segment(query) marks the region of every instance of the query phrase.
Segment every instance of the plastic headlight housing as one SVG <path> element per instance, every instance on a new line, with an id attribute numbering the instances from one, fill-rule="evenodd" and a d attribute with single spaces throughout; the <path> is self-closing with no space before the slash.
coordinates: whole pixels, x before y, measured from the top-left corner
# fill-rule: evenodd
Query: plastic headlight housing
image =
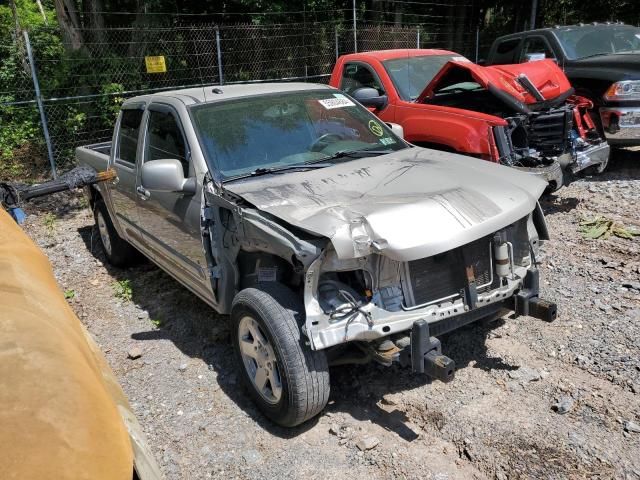
<path id="1" fill-rule="evenodd" d="M 617 82 L 611 85 L 604 95 L 605 100 L 613 101 L 636 100 L 640 100 L 640 80 L 626 80 Z"/>

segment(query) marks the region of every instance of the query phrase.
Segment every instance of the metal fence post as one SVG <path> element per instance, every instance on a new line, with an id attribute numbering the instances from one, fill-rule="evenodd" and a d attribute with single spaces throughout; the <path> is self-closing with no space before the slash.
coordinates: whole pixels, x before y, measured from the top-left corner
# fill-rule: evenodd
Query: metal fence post
<path id="1" fill-rule="evenodd" d="M 336 62 L 339 56 L 339 45 L 338 26 L 336 25 L 334 26 L 335 46 L 335 50 Z"/>
<path id="2" fill-rule="evenodd" d="M 222 57 L 220 41 L 220 31 L 218 26 L 215 27 L 216 39 L 217 59 L 218 63 L 219 83 L 221 86 L 224 83 L 223 78 L 223 70 Z"/>
<path id="3" fill-rule="evenodd" d="M 34 61 L 28 32 L 24 29 L 23 33 L 26 46 L 28 59 L 36 97 L 36 100 L 39 111 L 45 141 L 53 178 L 56 179 L 57 175 L 52 145 L 49 133 L 47 121 L 44 109 L 37 77 L 36 68 Z"/>
<path id="4" fill-rule="evenodd" d="M 353 0 L 353 27 L 354 47 L 354 53 L 358 53 L 357 42 L 357 31 L 356 10 L 356 0 Z"/>
<path id="5" fill-rule="evenodd" d="M 477 63 L 479 59 L 479 45 L 480 31 L 480 27 L 478 24 L 476 28 L 475 55 L 475 63 Z"/>
<path id="6" fill-rule="evenodd" d="M 419 25 L 416 29 L 417 43 L 417 49 L 420 49 L 420 29 Z"/>

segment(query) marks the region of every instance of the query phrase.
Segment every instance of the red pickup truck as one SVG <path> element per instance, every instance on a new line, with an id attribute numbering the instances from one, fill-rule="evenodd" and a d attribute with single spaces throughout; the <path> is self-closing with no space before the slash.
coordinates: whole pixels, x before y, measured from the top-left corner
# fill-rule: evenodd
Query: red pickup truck
<path id="1" fill-rule="evenodd" d="M 562 168 L 569 167 L 573 173 L 590 168 L 601 173 L 608 163 L 609 146 L 599 135 L 588 113 L 592 105 L 590 101 L 576 95 L 563 72 L 551 60 L 542 60 L 525 64 L 485 67 L 477 65 L 456 53 L 444 50 L 406 49 L 368 52 L 346 55 L 339 58 L 331 76 L 330 85 L 342 90 L 376 113 L 383 121 L 401 124 L 407 141 L 421 146 L 461 153 L 525 170 L 546 178 L 552 189 L 559 188 L 563 181 Z"/>

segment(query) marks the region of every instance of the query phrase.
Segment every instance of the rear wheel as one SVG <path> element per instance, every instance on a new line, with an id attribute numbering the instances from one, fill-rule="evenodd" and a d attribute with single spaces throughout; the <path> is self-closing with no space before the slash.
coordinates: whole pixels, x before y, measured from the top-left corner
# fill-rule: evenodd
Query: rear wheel
<path id="1" fill-rule="evenodd" d="M 231 314 L 233 343 L 243 382 L 259 409 L 268 417 L 279 425 L 290 427 L 300 424 L 318 414 L 326 405 L 330 391 L 327 359 L 324 352 L 311 350 L 301 333 L 304 309 L 294 292 L 281 284 L 265 284 L 255 288 L 249 288 L 241 291 L 234 300 Z"/>
<path id="2" fill-rule="evenodd" d="M 126 241 L 119 236 L 111 220 L 106 205 L 101 198 L 95 201 L 94 210 L 94 217 L 103 250 L 109 263 L 118 267 L 125 267 L 135 262 L 139 257 L 138 251 Z"/>

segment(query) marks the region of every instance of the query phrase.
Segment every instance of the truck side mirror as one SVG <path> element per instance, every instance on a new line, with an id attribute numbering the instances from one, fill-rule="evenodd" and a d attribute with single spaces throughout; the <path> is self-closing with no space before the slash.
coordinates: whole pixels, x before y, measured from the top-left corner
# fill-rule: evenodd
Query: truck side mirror
<path id="1" fill-rule="evenodd" d="M 404 130 L 402 126 L 396 123 L 388 122 L 386 123 L 388 125 L 394 134 L 402 139 L 404 139 Z"/>
<path id="2" fill-rule="evenodd" d="M 145 162 L 142 166 L 141 173 L 141 182 L 143 187 L 151 191 L 166 192 L 178 192 L 188 194 L 193 194 L 196 190 L 196 185 L 195 178 L 191 178 L 185 179 L 184 176 L 182 163 L 176 159 L 163 159 Z"/>
<path id="3" fill-rule="evenodd" d="M 374 88 L 367 87 L 363 87 L 355 90 L 352 94 L 353 98 L 354 98 L 364 106 L 370 108 L 374 108 L 379 110 L 385 107 L 387 103 L 387 95 L 380 95 L 378 91 Z"/>

